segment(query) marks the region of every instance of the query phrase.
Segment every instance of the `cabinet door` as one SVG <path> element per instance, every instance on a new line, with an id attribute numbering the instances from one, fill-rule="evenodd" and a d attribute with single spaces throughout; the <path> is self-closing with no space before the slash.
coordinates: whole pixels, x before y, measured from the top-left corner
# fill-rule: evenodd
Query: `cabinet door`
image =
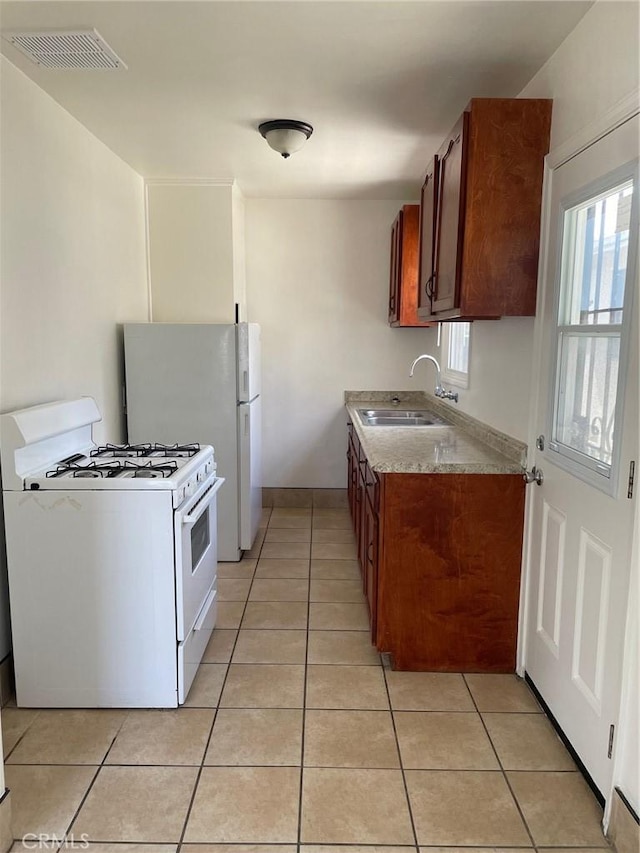
<path id="1" fill-rule="evenodd" d="M 369 610 L 372 642 L 376 643 L 377 614 L 378 559 L 378 531 L 379 519 L 368 494 L 365 500 L 364 527 L 366 546 L 365 560 L 366 592 L 368 606 Z"/>
<path id="2" fill-rule="evenodd" d="M 431 305 L 433 314 L 457 307 L 459 303 L 463 239 L 466 178 L 466 154 L 469 114 L 465 111 L 438 153 L 439 161 L 439 172 L 437 192 L 437 208 L 433 282 Z"/>
<path id="3" fill-rule="evenodd" d="M 437 192 L 439 169 L 439 162 L 437 154 L 428 166 L 421 194 L 420 217 L 419 291 L 418 298 L 418 315 L 422 320 L 432 315 L 431 302 L 433 283 L 434 261 L 434 250 Z"/>
<path id="4" fill-rule="evenodd" d="M 392 227 L 391 237 L 390 260 L 389 310 L 388 317 L 389 324 L 393 325 L 398 323 L 400 318 L 400 294 L 402 259 L 402 242 L 403 220 L 403 211 L 401 210 Z"/>
<path id="5" fill-rule="evenodd" d="M 357 453 L 354 442 L 353 433 L 353 425 L 349 421 L 348 426 L 347 470 L 347 491 L 349 508 L 355 528 L 355 508 L 357 481 Z"/>
<path id="6" fill-rule="evenodd" d="M 359 564 L 361 569 L 363 584 L 363 589 L 366 595 L 366 584 L 367 580 L 366 565 L 366 558 L 367 546 L 365 530 L 366 479 L 365 474 L 367 464 L 366 459 L 362 453 L 358 468 L 357 507 L 356 532 Z"/>

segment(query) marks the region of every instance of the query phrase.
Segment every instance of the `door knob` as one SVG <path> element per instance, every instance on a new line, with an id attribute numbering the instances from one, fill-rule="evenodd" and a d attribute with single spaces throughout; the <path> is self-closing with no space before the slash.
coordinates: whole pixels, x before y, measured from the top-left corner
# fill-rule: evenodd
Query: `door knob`
<path id="1" fill-rule="evenodd" d="M 529 471 L 524 467 L 522 476 L 526 484 L 534 482 L 539 486 L 543 484 L 544 478 L 543 471 L 535 466 Z"/>

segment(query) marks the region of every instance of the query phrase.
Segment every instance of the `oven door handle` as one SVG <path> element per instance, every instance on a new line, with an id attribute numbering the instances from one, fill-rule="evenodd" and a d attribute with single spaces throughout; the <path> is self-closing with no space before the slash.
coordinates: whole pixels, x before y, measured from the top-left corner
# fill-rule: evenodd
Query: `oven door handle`
<path id="1" fill-rule="evenodd" d="M 195 512 L 184 515 L 181 519 L 182 524 L 189 526 L 194 525 L 202 515 L 207 506 L 210 504 L 212 499 L 217 493 L 225 481 L 224 478 L 218 477 L 210 488 L 206 490 L 194 507 Z"/>

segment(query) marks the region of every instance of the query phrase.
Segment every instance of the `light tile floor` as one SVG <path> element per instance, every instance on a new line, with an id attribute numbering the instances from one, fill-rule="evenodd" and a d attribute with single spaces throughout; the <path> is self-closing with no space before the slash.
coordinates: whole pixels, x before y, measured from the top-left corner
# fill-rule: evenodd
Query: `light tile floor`
<path id="1" fill-rule="evenodd" d="M 219 620 L 185 707 L 166 711 L 33 711 L 7 707 L 3 712 L 7 783 L 11 790 L 16 840 L 29 833 L 88 835 L 93 853 L 176 853 L 179 844 L 184 853 L 398 853 L 409 850 L 457 853 L 465 847 L 511 850 L 539 848 L 606 848 L 599 806 L 525 684 L 514 676 L 392 672 L 385 668 L 369 641 L 367 615 L 347 510 L 274 509 L 264 511 L 264 524 L 253 550 L 238 564 L 219 565 Z"/>

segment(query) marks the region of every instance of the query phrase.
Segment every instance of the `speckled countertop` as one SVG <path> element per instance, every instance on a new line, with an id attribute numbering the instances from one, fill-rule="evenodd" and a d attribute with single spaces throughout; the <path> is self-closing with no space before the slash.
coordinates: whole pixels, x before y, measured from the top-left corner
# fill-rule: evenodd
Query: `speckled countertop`
<path id="1" fill-rule="evenodd" d="M 372 469 L 380 473 L 465 473 L 506 474 L 519 473 L 526 454 L 525 444 L 485 425 L 429 394 L 422 392 L 345 391 L 346 409 Z M 434 427 L 400 427 L 364 426 L 357 413 L 357 409 L 390 408 L 401 410 L 427 409 L 449 421 L 450 426 Z M 391 401 L 395 395 L 402 401 L 394 406 Z"/>

